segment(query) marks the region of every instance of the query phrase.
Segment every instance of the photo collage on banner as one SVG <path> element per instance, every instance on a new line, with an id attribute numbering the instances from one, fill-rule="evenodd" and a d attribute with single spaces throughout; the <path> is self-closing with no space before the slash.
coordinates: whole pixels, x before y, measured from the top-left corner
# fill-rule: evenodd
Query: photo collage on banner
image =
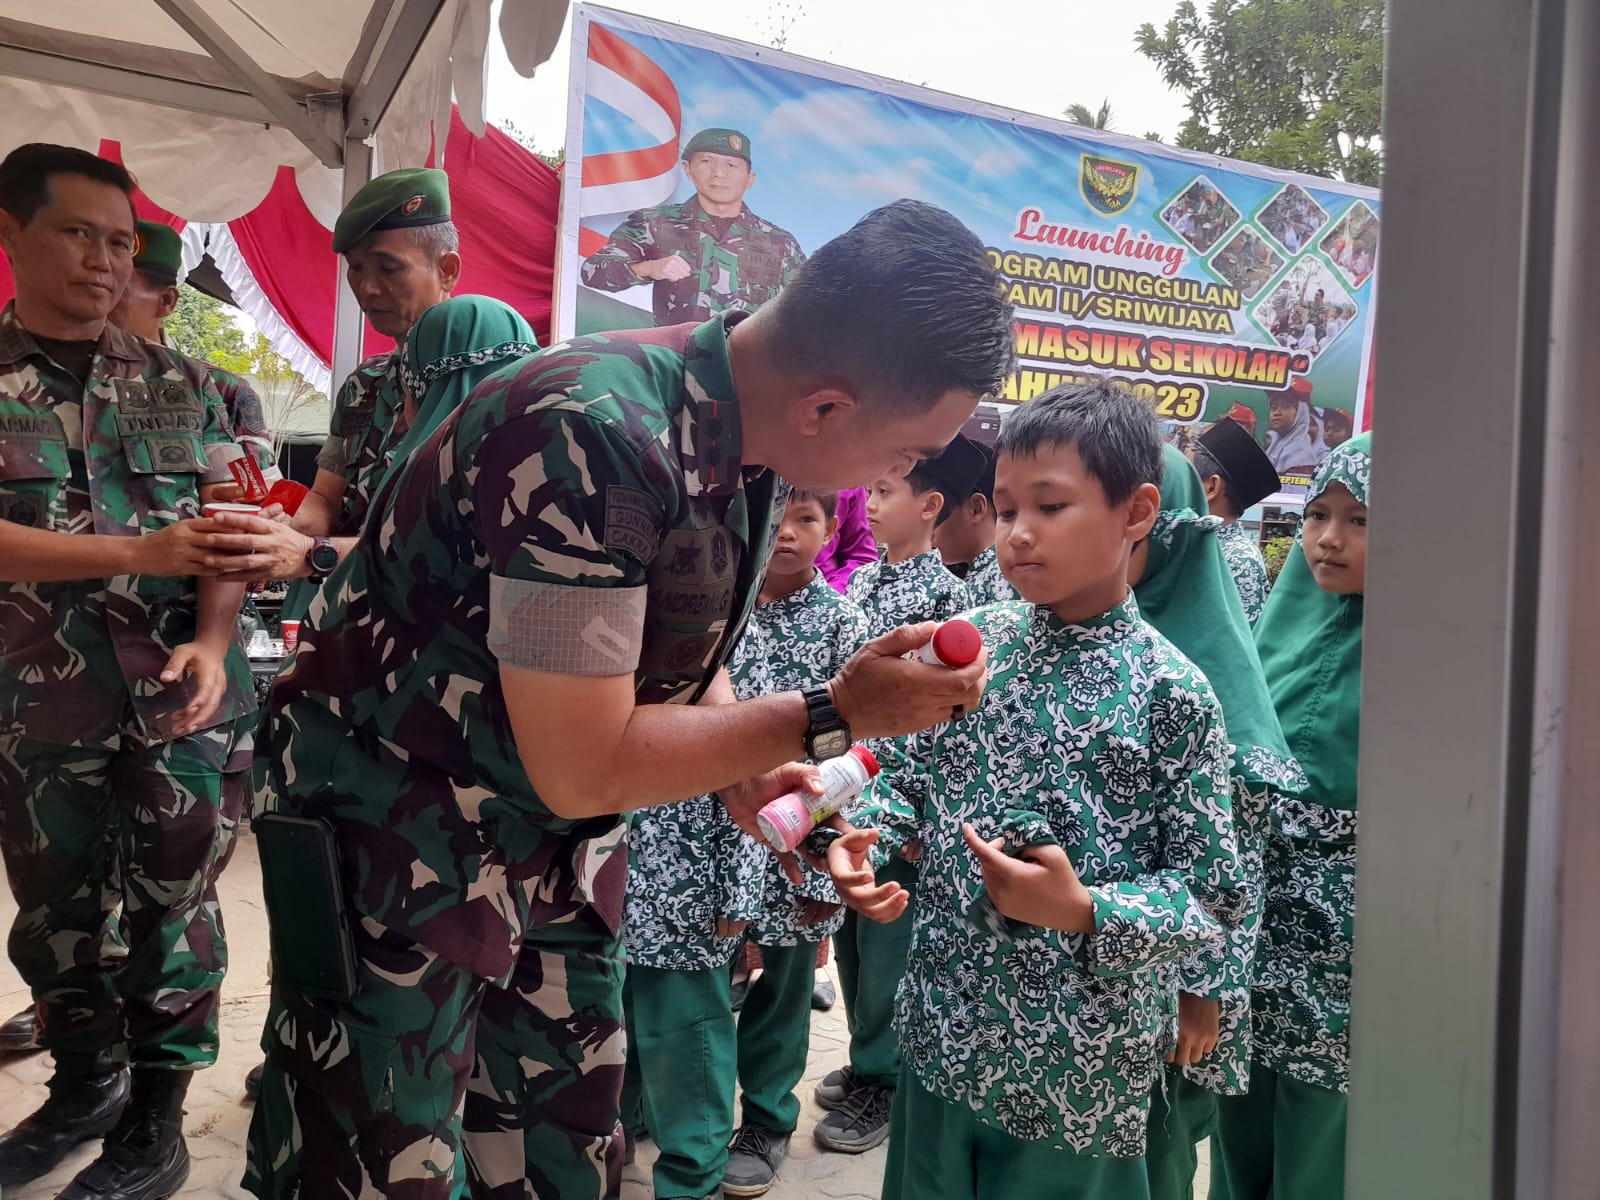
<path id="1" fill-rule="evenodd" d="M 555 322 L 561 336 L 696 321 L 730 309 L 754 309 L 778 293 L 811 251 L 880 205 L 908 196 L 951 210 L 983 239 L 1016 307 L 1019 368 L 997 400 L 1001 406 L 1025 402 L 1062 382 L 1108 375 L 1145 395 L 1180 444 L 1226 415 L 1249 427 L 1280 472 L 1284 501 L 1298 497 L 1331 447 L 1371 425 L 1368 401 L 1381 207 L 1376 190 L 1195 153 L 970 101 L 665 23 L 580 4 L 574 8 L 573 64 Z"/>

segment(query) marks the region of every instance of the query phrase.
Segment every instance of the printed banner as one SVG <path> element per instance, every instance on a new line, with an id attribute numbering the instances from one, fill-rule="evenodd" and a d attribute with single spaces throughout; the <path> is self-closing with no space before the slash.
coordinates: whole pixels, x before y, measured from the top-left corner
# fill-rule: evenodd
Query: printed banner
<path id="1" fill-rule="evenodd" d="M 1377 191 L 1213 157 L 981 104 L 668 24 L 577 5 L 555 325 L 561 335 L 700 320 L 730 308 L 755 308 L 778 293 L 811 251 L 879 205 L 907 196 L 950 209 L 983 239 L 1016 307 L 1019 368 L 996 401 L 1020 404 L 1063 382 L 1110 375 L 1151 400 L 1171 436 L 1182 441 L 1226 415 L 1250 427 L 1280 472 L 1286 498 L 1301 492 L 1330 448 L 1370 424 L 1368 401 L 1380 213 Z"/>

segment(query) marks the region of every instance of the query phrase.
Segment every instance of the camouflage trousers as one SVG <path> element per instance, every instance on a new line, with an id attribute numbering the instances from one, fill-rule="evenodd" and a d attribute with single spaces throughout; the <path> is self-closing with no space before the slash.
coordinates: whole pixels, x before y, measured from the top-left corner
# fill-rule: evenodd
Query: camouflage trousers
<path id="1" fill-rule="evenodd" d="M 623 1147 L 618 1117 L 624 1055 L 621 1006 L 623 970 L 619 940 L 588 909 L 530 931 L 509 983 L 499 988 L 364 917 L 356 926 L 357 992 L 343 1003 L 305 997 L 276 980 L 263 1041 L 268 1060 L 250 1130 L 245 1188 L 265 1200 L 445 1200 L 463 1194 L 478 1200 L 598 1200 L 619 1195 Z"/>
<path id="2" fill-rule="evenodd" d="M 248 782 L 249 743 L 246 718 L 167 743 L 151 745 L 129 730 L 93 747 L 64 746 L 0 734 L 0 847 L 18 914 L 9 936 L 9 954 L 37 1003 L 43 1044 L 61 1061 L 69 1058 L 84 1066 L 126 1061 L 141 1066 L 196 1068 L 214 1063 L 218 1048 L 218 1001 L 228 955 L 215 881 L 230 856 Z"/>

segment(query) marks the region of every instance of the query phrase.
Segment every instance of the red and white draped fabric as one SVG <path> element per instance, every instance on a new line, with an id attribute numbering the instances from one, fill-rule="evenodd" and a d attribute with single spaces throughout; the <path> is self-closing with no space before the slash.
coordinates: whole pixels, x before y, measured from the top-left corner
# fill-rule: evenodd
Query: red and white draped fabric
<path id="1" fill-rule="evenodd" d="M 329 247 L 337 200 L 317 193 L 308 199 L 294 169 L 281 167 L 266 197 L 251 213 L 222 224 L 187 223 L 138 191 L 134 203 L 140 218 L 164 222 L 183 232 L 186 270 L 209 253 L 242 310 L 249 314 L 274 348 L 321 392 L 330 396 L 336 383 L 331 378 L 335 303 L 341 262 Z M 463 272 L 458 292 L 491 296 L 516 307 L 544 342 L 549 340 L 560 176 L 539 158 L 491 125 L 481 139 L 473 137 L 454 111 L 444 160 L 451 184 L 452 216 L 460 231 Z M 0 255 L 0 305 L 14 292 L 9 266 Z M 393 344 L 368 326 L 364 346 L 366 353 L 380 352 Z M 120 161 L 120 146 L 102 140 L 99 153 Z"/>
<path id="2" fill-rule="evenodd" d="M 608 236 L 600 230 L 615 227 L 617 216 L 662 204 L 671 198 L 677 183 L 682 120 L 680 100 L 674 83 L 654 61 L 602 25 L 589 25 L 587 94 L 590 101 L 599 100 L 633 122 L 652 144 L 637 150 L 587 155 L 583 159 L 581 212 L 585 214 L 579 237 L 579 254 L 586 257 L 603 247 Z"/>

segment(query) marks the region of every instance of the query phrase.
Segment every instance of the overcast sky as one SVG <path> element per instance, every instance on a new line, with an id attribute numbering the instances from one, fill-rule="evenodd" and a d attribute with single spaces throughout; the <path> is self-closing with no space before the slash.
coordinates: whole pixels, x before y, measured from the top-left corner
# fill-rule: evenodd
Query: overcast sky
<path id="1" fill-rule="evenodd" d="M 1185 115 L 1181 97 L 1166 88 L 1153 65 L 1134 49 L 1134 33 L 1142 22 L 1165 24 L 1178 0 L 1122 0 L 1114 6 L 1095 0 L 991 0 L 959 5 L 945 0 L 627 0 L 612 7 L 746 41 L 770 45 L 788 21 L 787 51 L 835 64 L 1037 114 L 1057 117 L 1068 104 L 1080 101 L 1094 110 L 1105 97 L 1113 103 L 1113 129 L 1136 136 L 1155 131 L 1171 142 Z M 490 120 L 515 123 L 541 151 L 554 152 L 565 138 L 571 19 L 552 60 L 530 81 L 517 76 L 500 53 L 491 59 L 487 103 Z"/>

